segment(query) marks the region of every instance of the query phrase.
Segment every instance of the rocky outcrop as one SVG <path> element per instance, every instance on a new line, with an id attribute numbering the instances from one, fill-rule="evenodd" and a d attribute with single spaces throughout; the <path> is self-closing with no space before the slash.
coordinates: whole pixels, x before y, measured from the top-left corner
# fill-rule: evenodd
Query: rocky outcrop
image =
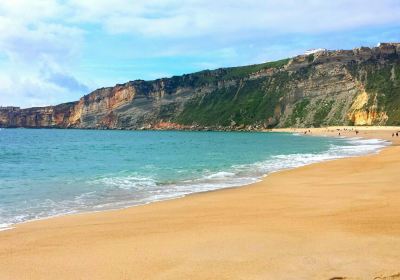
<path id="1" fill-rule="evenodd" d="M 350 108 L 348 115 L 349 120 L 355 125 L 369 125 L 376 124 L 381 125 L 385 124 L 388 118 L 387 114 L 383 111 L 379 112 L 377 98 L 376 94 L 373 95 L 369 94 L 365 91 L 361 91 L 355 98 Z"/>
<path id="2" fill-rule="evenodd" d="M 196 73 L 151 81 L 136 80 L 113 87 L 99 89 L 83 97 L 79 101 L 46 107 L 21 109 L 16 107 L 0 107 L 0 127 L 36 127 L 121 129 L 259 129 L 268 127 L 342 125 L 400 124 L 400 44 L 387 43 L 375 48 L 362 47 L 352 50 L 322 51 L 308 55 L 301 55 L 290 59 L 256 65 L 203 71 Z"/>

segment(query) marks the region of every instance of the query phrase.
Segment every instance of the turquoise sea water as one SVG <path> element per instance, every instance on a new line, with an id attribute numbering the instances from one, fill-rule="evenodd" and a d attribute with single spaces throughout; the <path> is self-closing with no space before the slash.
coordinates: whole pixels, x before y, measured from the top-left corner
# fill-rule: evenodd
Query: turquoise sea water
<path id="1" fill-rule="evenodd" d="M 0 134 L 0 227 L 8 227 L 13 224 L 30 220 L 71 213 L 119 208 L 183 196 L 191 193 L 244 185 L 258 181 L 262 175 L 287 168 L 291 168 L 319 161 L 374 152 L 387 144 L 379 140 L 344 139 L 337 138 L 307 137 L 282 133 L 212 132 L 125 131 L 18 129 L 1 129 Z"/>

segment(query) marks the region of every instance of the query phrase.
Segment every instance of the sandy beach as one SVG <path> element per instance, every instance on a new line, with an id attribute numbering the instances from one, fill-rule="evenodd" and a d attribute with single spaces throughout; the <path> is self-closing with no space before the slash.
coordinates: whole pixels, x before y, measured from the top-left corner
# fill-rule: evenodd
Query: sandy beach
<path id="1" fill-rule="evenodd" d="M 35 279 L 260 279 L 400 279 L 400 137 L 392 136 L 400 128 L 392 127 L 358 128 L 358 137 L 387 139 L 394 143 L 378 154 L 335 160 L 271 174 L 258 183 L 240 188 L 222 190 L 192 195 L 183 198 L 120 210 L 65 216 L 21 224 L 14 229 L 0 232 L 0 280 Z M 355 137 L 355 130 L 350 127 L 307 129 L 309 135 L 346 136 Z M 286 129 L 281 131 L 304 133 L 305 129 Z"/>

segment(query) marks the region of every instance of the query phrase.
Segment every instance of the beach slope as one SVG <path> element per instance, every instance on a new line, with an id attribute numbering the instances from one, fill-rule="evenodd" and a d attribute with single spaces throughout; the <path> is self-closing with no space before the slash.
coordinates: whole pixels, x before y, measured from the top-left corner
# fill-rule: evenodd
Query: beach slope
<path id="1" fill-rule="evenodd" d="M 16 229 L 0 232 L 0 280 L 31 279 L 340 279 L 344 278 L 355 279 L 400 279 L 400 147 L 394 138 L 394 145 L 377 154 L 361 157 L 343 159 L 320 163 L 272 174 L 261 182 L 245 187 L 198 194 L 183 198 L 120 210 L 60 217 L 18 225 Z M 361 136 L 387 138 L 389 131 L 361 131 Z"/>

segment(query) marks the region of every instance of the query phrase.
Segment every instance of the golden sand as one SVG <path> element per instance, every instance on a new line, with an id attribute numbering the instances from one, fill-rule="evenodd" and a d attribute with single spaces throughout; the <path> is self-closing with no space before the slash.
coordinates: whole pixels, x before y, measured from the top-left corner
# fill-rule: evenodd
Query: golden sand
<path id="1" fill-rule="evenodd" d="M 12 230 L 0 232 L 0 279 L 14 280 L 21 279 L 235 279 L 333 279 L 339 277 L 362 279 L 394 279 L 400 276 L 400 154 L 399 137 L 390 137 L 396 128 L 385 129 L 361 130 L 358 136 L 390 139 L 395 143 L 378 154 L 355 158 L 349 158 L 320 163 L 269 175 L 261 182 L 245 187 L 217 191 L 187 196 L 188 197 L 120 210 L 67 216 L 21 224 Z M 320 134 L 335 135 L 339 132 L 334 129 L 312 129 L 310 135 Z M 354 136 L 354 131 L 342 131 L 342 135 Z"/>

